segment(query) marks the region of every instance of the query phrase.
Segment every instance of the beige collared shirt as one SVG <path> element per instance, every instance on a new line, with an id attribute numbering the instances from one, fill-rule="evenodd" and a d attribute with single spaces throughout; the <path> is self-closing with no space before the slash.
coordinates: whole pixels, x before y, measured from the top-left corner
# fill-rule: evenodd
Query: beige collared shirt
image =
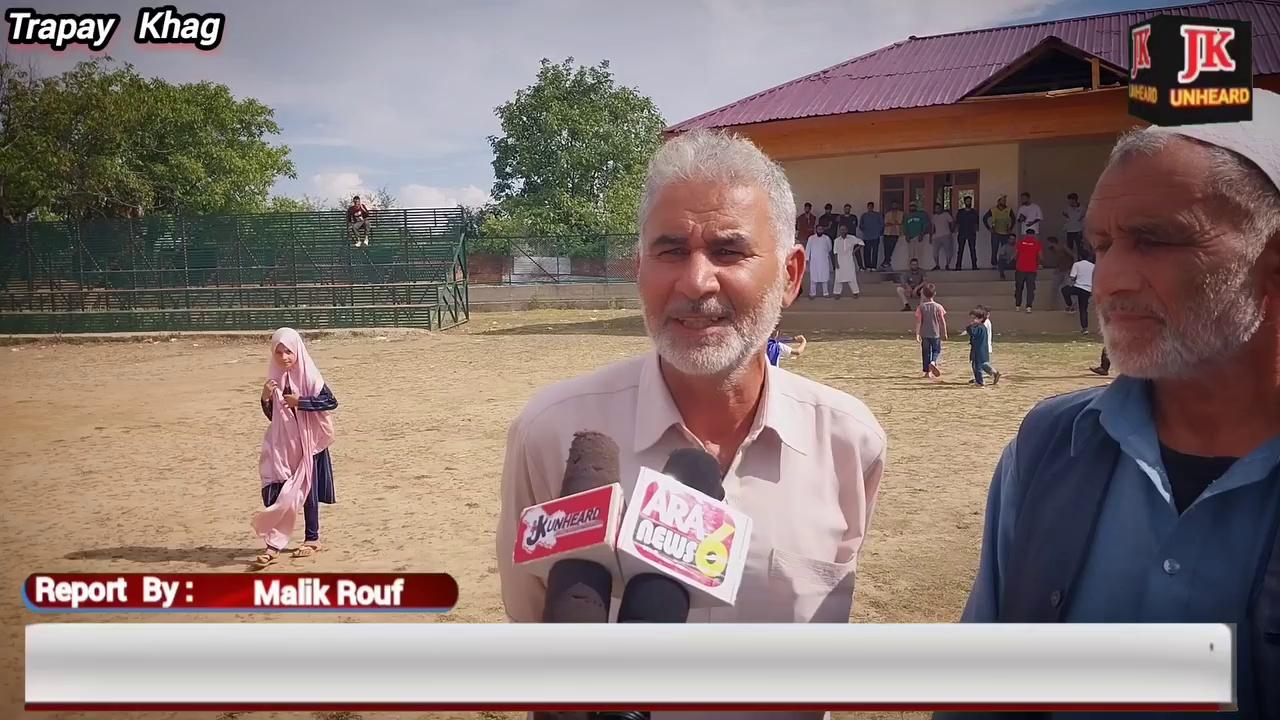
<path id="1" fill-rule="evenodd" d="M 744 575 L 734 608 L 692 609 L 689 622 L 849 622 L 857 562 L 874 507 L 885 461 L 886 436 L 865 404 L 844 393 L 770 365 L 755 422 L 724 477 L 725 501 L 753 517 L 753 533 Z M 513 566 L 512 557 L 519 513 L 526 507 L 557 498 L 573 433 L 593 429 L 614 438 L 620 449 L 621 483 L 629 496 L 641 466 L 661 470 L 672 450 L 702 446 L 686 427 L 662 377 L 656 351 L 550 386 L 536 394 L 509 428 L 497 538 L 497 556 L 505 611 L 514 622 L 538 622 L 546 595 L 543 581 Z M 794 713 L 792 717 L 820 717 L 823 713 Z M 614 587 L 615 613 L 622 588 Z M 674 717 L 675 713 L 657 713 L 654 718 Z"/>

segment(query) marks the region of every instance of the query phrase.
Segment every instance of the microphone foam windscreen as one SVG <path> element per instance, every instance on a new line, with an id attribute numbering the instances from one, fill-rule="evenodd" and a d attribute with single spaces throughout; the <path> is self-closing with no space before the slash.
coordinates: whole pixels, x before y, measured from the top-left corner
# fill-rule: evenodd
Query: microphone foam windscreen
<path id="1" fill-rule="evenodd" d="M 723 480 L 718 461 L 710 454 L 704 450 L 692 448 L 682 448 L 671 453 L 662 473 L 675 478 L 683 484 L 717 500 L 724 500 Z"/>
<path id="2" fill-rule="evenodd" d="M 619 457 L 619 448 L 613 439 L 601 433 L 592 431 L 582 431 L 575 434 L 570 447 L 561 492 L 561 497 L 620 482 Z"/>
<path id="3" fill-rule="evenodd" d="M 687 590 L 678 582 L 656 573 L 646 573 L 634 576 L 628 581 L 623 594 L 617 618 L 618 623 L 640 622 L 645 623 L 683 623 L 687 621 L 691 600 Z"/>

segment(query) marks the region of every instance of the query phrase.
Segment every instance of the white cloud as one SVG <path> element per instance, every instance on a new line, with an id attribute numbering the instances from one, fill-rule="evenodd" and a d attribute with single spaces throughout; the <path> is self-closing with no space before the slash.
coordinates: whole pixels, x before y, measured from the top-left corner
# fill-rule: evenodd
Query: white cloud
<path id="1" fill-rule="evenodd" d="M 372 190 L 367 187 L 359 173 L 351 172 L 332 172 L 313 175 L 310 180 L 312 188 L 319 198 L 328 200 L 349 199 L 354 195 L 359 195 L 367 197 L 372 195 Z"/>
<path id="2" fill-rule="evenodd" d="M 416 0 L 385 0 L 368 9 L 337 0 L 284 0 L 255 4 L 208 0 L 209 5 L 228 14 L 228 30 L 217 53 L 147 51 L 118 35 L 109 48 L 112 57 L 135 63 L 143 74 L 157 74 L 179 82 L 210 80 L 228 84 L 236 95 L 255 97 L 276 109 L 286 137 L 299 151 L 302 186 L 328 195 L 349 194 L 385 182 L 416 198 L 478 199 L 491 178 L 487 137 L 500 129 L 492 110 L 534 79 L 541 57 L 559 60 L 569 56 L 589 65 L 608 57 L 619 82 L 654 98 L 667 122 L 674 123 L 780 83 L 827 67 L 913 34 L 919 35 L 1016 22 L 1046 14 L 1070 15 L 1072 5 L 1064 0 L 793 0 L 654 0 L 649 3 L 596 3 L 585 0 L 504 0 L 488 3 L 423 3 Z M 57 58 L 42 58 L 50 71 L 61 71 L 85 56 L 70 51 Z M 369 166 L 363 176 L 321 171 L 334 167 Z M 122 0 L 101 3 L 128 15 L 137 9 Z"/>
<path id="3" fill-rule="evenodd" d="M 391 190 L 398 207 L 454 207 L 458 205 L 477 206 L 490 202 L 490 196 L 485 190 L 473 185 L 458 187 L 442 187 L 416 183 L 410 183 Z M 329 201 L 347 201 L 355 194 L 367 200 L 373 196 L 375 189 L 361 173 L 353 171 L 338 171 L 317 174 L 310 177 L 307 193 Z"/>
<path id="4" fill-rule="evenodd" d="M 473 185 L 457 188 L 436 187 L 418 184 L 410 184 L 401 187 L 397 199 L 397 205 L 404 207 L 451 207 L 462 205 L 471 207 L 486 204 L 491 200 L 487 192 Z"/>

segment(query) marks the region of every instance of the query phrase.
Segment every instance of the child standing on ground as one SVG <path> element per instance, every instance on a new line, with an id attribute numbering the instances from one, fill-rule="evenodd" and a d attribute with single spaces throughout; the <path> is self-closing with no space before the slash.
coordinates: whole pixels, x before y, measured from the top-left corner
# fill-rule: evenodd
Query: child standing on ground
<path id="1" fill-rule="evenodd" d="M 988 314 L 984 307 L 978 306 L 970 312 L 970 321 L 964 332 L 969 336 L 970 348 L 970 360 L 974 377 L 973 382 L 976 387 L 984 387 L 984 372 L 991 374 L 993 378 L 992 385 L 998 384 L 1001 374 L 990 365 L 990 357 L 989 330 L 985 323 Z"/>
<path id="2" fill-rule="evenodd" d="M 937 364 L 942 348 L 942 338 L 946 336 L 946 309 L 936 301 L 936 286 L 932 283 L 927 283 L 922 289 L 923 302 L 915 310 L 915 334 L 917 343 L 921 346 L 922 365 L 924 377 L 938 377 L 942 374 Z"/>
<path id="3" fill-rule="evenodd" d="M 254 568 L 261 569 L 271 565 L 289 544 L 299 510 L 303 510 L 305 519 L 305 543 L 293 552 L 293 557 L 307 557 L 319 551 L 319 503 L 331 504 L 336 502 L 331 459 L 328 449 L 334 438 L 332 414 L 338 403 L 306 349 L 300 334 L 290 328 L 280 328 L 272 337 L 268 377 L 261 394 L 261 410 L 271 422 L 264 436 L 260 458 L 261 496 L 265 509 L 253 518 L 252 527 L 265 546 L 265 551 L 255 559 Z"/>
<path id="4" fill-rule="evenodd" d="M 976 307 L 983 312 L 985 316 L 983 323 L 986 328 L 987 332 L 988 363 L 994 358 L 993 345 L 994 332 L 991 317 L 992 310 L 988 307 L 980 304 Z M 957 332 L 957 335 L 967 335 L 967 326 Z M 992 371 L 990 369 L 983 371 L 988 375 L 993 375 Z M 975 384 L 974 380 L 970 379 L 967 384 Z"/>
<path id="5" fill-rule="evenodd" d="M 781 358 L 800 357 L 807 346 L 807 342 L 803 335 L 798 335 L 790 340 L 781 339 L 776 329 L 772 336 L 767 340 L 766 353 L 768 361 L 771 365 L 779 366 Z"/>

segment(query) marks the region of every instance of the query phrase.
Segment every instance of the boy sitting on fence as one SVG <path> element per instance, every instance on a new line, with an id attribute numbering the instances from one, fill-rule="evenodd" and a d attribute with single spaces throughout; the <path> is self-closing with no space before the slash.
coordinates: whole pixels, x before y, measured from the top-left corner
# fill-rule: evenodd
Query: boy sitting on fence
<path id="1" fill-rule="evenodd" d="M 352 204 L 348 207 L 346 215 L 348 226 L 348 234 L 354 238 L 353 247 L 368 246 L 369 242 L 370 226 L 369 219 L 370 213 L 358 195 L 353 197 Z M 362 228 L 364 232 L 363 241 L 361 241 L 360 232 Z"/>

